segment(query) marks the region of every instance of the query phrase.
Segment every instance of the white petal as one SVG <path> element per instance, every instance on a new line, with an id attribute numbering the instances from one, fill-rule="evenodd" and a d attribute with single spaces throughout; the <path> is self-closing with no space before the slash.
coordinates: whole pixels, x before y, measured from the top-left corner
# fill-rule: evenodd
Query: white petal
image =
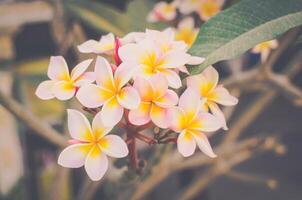
<path id="1" fill-rule="evenodd" d="M 69 109 L 67 110 L 68 122 L 68 126 L 69 132 L 72 138 L 82 141 L 86 141 L 87 142 L 91 141 L 92 137 L 93 137 L 92 132 L 89 121 L 88 120 L 82 113 L 76 110 Z"/>
<path id="2" fill-rule="evenodd" d="M 104 175 L 106 172 L 108 168 L 108 159 L 106 155 L 100 151 L 99 147 L 95 146 L 89 153 L 86 159 L 85 164 L 85 169 L 88 175 L 91 180 L 96 181 L 100 180 Z"/>
<path id="3" fill-rule="evenodd" d="M 75 145 L 71 145 L 64 149 L 60 154 L 58 158 L 58 164 L 64 167 L 71 168 L 78 168 L 83 166 L 85 162 L 86 157 L 89 152 L 91 145 L 89 144 L 73 144 Z"/>
<path id="4" fill-rule="evenodd" d="M 187 64 L 192 65 L 198 65 L 202 63 L 202 62 L 206 59 L 201 57 L 195 56 L 191 56 Z"/>
<path id="5" fill-rule="evenodd" d="M 43 81 L 43 82 L 39 84 L 38 88 L 37 88 L 35 93 L 37 97 L 38 96 L 41 99 L 46 100 L 54 98 L 54 96 L 52 92 L 52 88 L 56 82 L 57 81 L 48 80 L 47 81 Z"/>
<path id="6" fill-rule="evenodd" d="M 209 107 L 214 116 L 215 116 L 219 119 L 221 120 L 221 124 L 222 124 L 224 130 L 228 130 L 228 128 L 226 124 L 226 120 L 224 114 L 216 103 L 212 102 L 207 102 L 207 104 Z"/>
<path id="7" fill-rule="evenodd" d="M 100 56 L 98 56 L 96 60 L 95 69 L 96 82 L 102 87 L 109 90 L 114 90 L 115 87 L 113 79 L 113 74 L 112 69 L 108 61 L 104 58 Z"/>
<path id="8" fill-rule="evenodd" d="M 191 88 L 187 88 L 180 97 L 179 102 L 179 107 L 181 107 L 185 112 L 188 117 L 191 118 L 195 117 L 195 115 L 199 112 L 200 108 L 200 98 L 196 90 L 195 90 Z"/>
<path id="9" fill-rule="evenodd" d="M 62 56 L 52 56 L 50 59 L 50 61 L 48 69 L 48 77 L 53 80 L 68 80 L 69 78 L 69 72 L 68 67 L 65 60 Z"/>
<path id="10" fill-rule="evenodd" d="M 86 60 L 85 60 L 80 63 L 74 67 L 71 73 L 71 80 L 74 81 L 80 77 L 87 69 L 93 60 L 94 59 L 88 59 Z"/>
<path id="11" fill-rule="evenodd" d="M 105 125 L 102 120 L 101 113 L 102 112 L 98 112 L 95 116 L 92 122 L 92 128 L 93 134 L 95 138 L 95 139 L 99 139 L 103 137 L 110 132 L 113 128 L 112 126 L 105 126 Z"/>
<path id="12" fill-rule="evenodd" d="M 171 70 L 163 70 L 162 73 L 165 74 L 166 78 L 167 78 L 168 84 L 171 88 L 177 89 L 181 87 L 182 83 L 181 84 L 181 80 L 179 76 L 175 71 Z"/>
<path id="13" fill-rule="evenodd" d="M 115 72 L 114 77 L 115 84 L 117 88 L 122 88 L 126 83 L 130 81 L 134 75 L 138 68 L 137 67 L 135 63 L 128 62 L 124 62 L 120 64 Z"/>
<path id="14" fill-rule="evenodd" d="M 113 98 L 105 103 L 102 108 L 101 113 L 103 123 L 107 126 L 115 126 L 121 119 L 123 115 L 124 110 L 122 106 L 120 105 L 115 97 L 113 97 Z"/>
<path id="15" fill-rule="evenodd" d="M 198 133 L 194 133 L 194 137 L 196 140 L 197 144 L 201 151 L 210 157 L 213 158 L 217 157 L 215 153 L 214 153 L 210 144 L 207 137 L 204 133 L 200 132 Z"/>
<path id="16" fill-rule="evenodd" d="M 140 103 L 140 97 L 137 91 L 134 87 L 129 86 L 127 87 L 122 88 L 119 94 L 118 96 L 117 94 L 117 99 L 120 105 L 121 105 L 125 108 L 130 109 L 134 109 L 138 108 L 138 107 Z"/>
<path id="17" fill-rule="evenodd" d="M 128 155 L 129 152 L 128 149 L 127 145 L 124 140 L 120 137 L 116 135 L 108 135 L 101 139 L 107 144 L 103 145 L 100 145 L 101 150 L 106 154 L 111 157 L 120 158 L 122 158 Z"/>
<path id="18" fill-rule="evenodd" d="M 184 131 L 178 136 L 177 141 L 177 147 L 179 152 L 185 157 L 191 156 L 195 151 L 196 147 L 196 142 L 194 138 L 189 132 L 185 131 Z"/>

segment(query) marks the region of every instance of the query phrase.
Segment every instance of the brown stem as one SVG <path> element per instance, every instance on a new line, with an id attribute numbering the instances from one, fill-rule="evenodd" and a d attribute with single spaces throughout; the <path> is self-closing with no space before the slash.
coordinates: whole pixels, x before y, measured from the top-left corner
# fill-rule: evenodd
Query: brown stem
<path id="1" fill-rule="evenodd" d="M 97 108 L 91 108 L 83 107 L 82 109 L 87 112 L 95 116 L 99 111 Z"/>
<path id="2" fill-rule="evenodd" d="M 139 169 L 137 157 L 136 144 L 136 139 L 131 129 L 128 128 L 127 131 L 127 143 L 129 151 L 130 164 L 133 169 L 137 172 L 139 173 Z"/>
<path id="3" fill-rule="evenodd" d="M 156 140 L 152 138 L 138 132 L 135 132 L 135 136 L 136 138 L 149 144 L 149 145 L 156 144 L 157 142 Z"/>
<path id="4" fill-rule="evenodd" d="M 149 123 L 142 125 L 136 128 L 137 131 L 141 131 L 149 128 L 154 124 L 150 121 Z"/>
<path id="5" fill-rule="evenodd" d="M 169 137 L 171 138 L 167 138 L 164 140 L 159 140 L 158 143 L 161 144 L 172 143 L 176 143 L 177 142 L 177 138 L 175 137 Z"/>

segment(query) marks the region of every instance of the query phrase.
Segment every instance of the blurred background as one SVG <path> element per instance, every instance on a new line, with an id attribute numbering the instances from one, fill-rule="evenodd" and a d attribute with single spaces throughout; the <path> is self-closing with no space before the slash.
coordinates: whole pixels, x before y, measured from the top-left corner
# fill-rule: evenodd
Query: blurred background
<path id="1" fill-rule="evenodd" d="M 127 159 L 115 163 L 111 166 L 105 179 L 95 183 L 89 182 L 83 169 L 64 169 L 57 165 L 57 157 L 62 148 L 62 138 L 42 135 L 54 129 L 62 135 L 66 134 L 66 108 L 79 107 L 76 101 L 61 102 L 57 100 L 42 101 L 33 94 L 40 81 L 48 79 L 46 75 L 50 55 L 63 55 L 71 67 L 86 57 L 77 51 L 77 46 L 88 39 L 99 39 L 102 34 L 112 32 L 119 36 L 123 36 L 128 32 L 138 31 L 147 28 L 160 29 L 170 26 L 175 26 L 175 22 L 169 24 L 159 23 L 147 23 L 146 18 L 156 2 L 151 0 L 55 0 L 51 1 L 19 0 L 0 0 L 0 158 L 0 200 L 21 200 L 120 199 L 153 199 L 164 200 L 168 199 L 229 200 L 269 200 L 302 200 L 302 122 L 302 80 L 301 76 L 302 58 L 302 47 L 300 43 L 292 43 L 282 51 L 273 68 L 274 75 L 287 77 L 280 82 L 268 80 L 258 72 L 260 56 L 249 52 L 234 60 L 221 62 L 214 65 L 223 78 L 223 83 L 241 101 L 236 107 L 224 110 L 229 119 L 228 122 L 230 130 L 215 133 L 210 139 L 220 159 L 209 160 L 200 153 L 186 161 L 175 154 L 175 145 L 139 146 L 140 150 L 139 155 L 143 164 L 143 175 L 138 175 L 127 168 Z M 278 38 L 281 45 L 290 36 L 290 32 Z M 223 9 L 237 2 L 231 0 L 224 2 Z M 204 22 L 196 22 L 196 28 Z"/>

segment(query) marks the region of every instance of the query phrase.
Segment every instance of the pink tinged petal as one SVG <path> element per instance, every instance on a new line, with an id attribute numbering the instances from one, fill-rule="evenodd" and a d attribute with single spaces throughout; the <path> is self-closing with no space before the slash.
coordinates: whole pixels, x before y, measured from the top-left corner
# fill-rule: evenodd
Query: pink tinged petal
<path id="1" fill-rule="evenodd" d="M 92 122 L 92 130 L 95 140 L 99 140 L 100 139 L 106 135 L 111 131 L 113 127 L 109 126 L 107 126 L 103 123 L 102 118 L 101 112 L 98 112 L 95 116 Z"/>
<path id="2" fill-rule="evenodd" d="M 94 59 L 89 59 L 82 61 L 82 62 L 75 66 L 71 72 L 71 80 L 74 81 L 75 81 L 80 78 L 87 69 L 93 60 Z"/>
<path id="3" fill-rule="evenodd" d="M 133 86 L 136 89 L 140 96 L 141 100 L 147 102 L 152 101 L 154 91 L 150 81 L 142 77 L 138 76 L 137 78 L 136 76 Z"/>
<path id="4" fill-rule="evenodd" d="M 180 97 L 179 102 L 179 107 L 181 107 L 183 109 L 187 116 L 189 120 L 193 119 L 196 116 L 200 109 L 200 98 L 196 90 L 195 90 L 191 88 L 187 88 L 184 92 Z"/>
<path id="5" fill-rule="evenodd" d="M 126 83 L 130 81 L 130 80 L 133 76 L 138 68 L 137 67 L 135 64 L 135 63 L 128 62 L 124 62 L 119 65 L 119 66 L 116 70 L 114 76 L 114 80 L 115 84 L 118 89 L 122 88 Z"/>
<path id="6" fill-rule="evenodd" d="M 127 61 L 137 63 L 139 62 L 140 55 L 143 53 L 143 49 L 137 44 L 133 44 L 131 43 L 120 47 L 118 51 L 118 54 L 120 58 L 123 62 Z"/>
<path id="7" fill-rule="evenodd" d="M 155 101 L 153 102 L 157 105 L 161 107 L 167 108 L 175 106 L 178 102 L 178 97 L 176 93 L 172 90 L 168 89 L 165 95 L 161 97 Z"/>
<path id="8" fill-rule="evenodd" d="M 188 54 L 183 51 L 171 51 L 164 57 L 164 61 L 165 61 L 162 67 L 163 68 L 171 68 L 173 69 L 178 68 L 185 65 L 190 59 L 190 55 Z"/>
<path id="9" fill-rule="evenodd" d="M 153 104 L 151 108 L 150 116 L 153 123 L 159 127 L 162 128 L 168 128 L 170 122 L 168 118 L 167 109 L 163 108 L 160 107 L 154 104 Z"/>
<path id="10" fill-rule="evenodd" d="M 85 42 L 80 45 L 78 45 L 78 50 L 82 53 L 102 53 L 98 51 L 102 46 L 98 41 L 94 40 L 89 40 Z"/>
<path id="11" fill-rule="evenodd" d="M 226 89 L 222 86 L 217 86 L 214 91 L 209 95 L 208 99 L 220 104 L 227 106 L 232 106 L 237 104 L 238 103 L 238 99 L 230 94 L 227 89 Z"/>
<path id="12" fill-rule="evenodd" d="M 112 98 L 114 94 L 112 92 L 105 89 L 96 85 L 92 84 L 86 84 L 79 89 L 76 96 L 77 96 L 77 98 L 82 105 L 89 108 L 96 108 L 101 106 L 107 101 Z"/>
<path id="13" fill-rule="evenodd" d="M 213 102 L 207 102 L 207 104 L 209 107 L 211 111 L 211 113 L 219 119 L 220 119 L 222 126 L 224 130 L 228 130 L 228 128 L 226 124 L 226 120 L 224 114 L 217 104 Z"/>
<path id="14" fill-rule="evenodd" d="M 52 88 L 52 92 L 57 99 L 62 100 L 66 100 L 70 99 L 74 96 L 76 91 L 75 86 L 73 83 L 65 81 L 58 81 L 57 84 L 56 82 Z"/>
<path id="15" fill-rule="evenodd" d="M 103 152 L 109 156 L 112 157 L 118 158 L 122 158 L 128 155 L 129 151 L 128 150 L 127 145 L 124 140 L 120 137 L 116 135 L 108 135 L 103 138 L 102 139 L 100 143 L 100 147 L 102 151 Z"/>
<path id="16" fill-rule="evenodd" d="M 132 124 L 137 125 L 142 125 L 146 124 L 151 120 L 150 115 L 151 107 L 151 103 L 147 102 L 141 102 L 138 108 L 136 109 L 130 110 L 129 115 L 129 120 Z"/>
<path id="17" fill-rule="evenodd" d="M 176 132 L 180 133 L 185 128 L 187 120 L 186 117 L 185 112 L 179 107 L 176 107 L 168 109 L 167 114 L 167 118 L 169 122 L 169 128 Z"/>
<path id="18" fill-rule="evenodd" d="M 52 88 L 56 82 L 57 81 L 48 80 L 47 81 L 43 81 L 43 82 L 39 84 L 38 88 L 37 88 L 35 93 L 37 97 L 38 96 L 41 99 L 46 100 L 51 99 L 55 97 L 52 92 Z"/>
<path id="19" fill-rule="evenodd" d="M 150 79 L 151 84 L 154 92 L 153 91 L 153 96 L 156 98 L 158 98 L 166 94 L 166 92 L 168 89 L 168 82 L 164 75 L 162 74 L 154 74 Z"/>
<path id="20" fill-rule="evenodd" d="M 93 72 L 85 72 L 73 83 L 78 87 L 80 87 L 86 84 L 87 84 L 91 83 L 95 81 L 95 73 Z"/>
<path id="21" fill-rule="evenodd" d="M 97 84 L 106 89 L 110 90 L 114 90 L 115 87 L 113 78 L 113 74 L 112 69 L 108 61 L 104 58 L 100 56 L 98 56 L 96 60 L 95 68 L 95 72 L 96 80 Z"/>
<path id="22" fill-rule="evenodd" d="M 182 84 L 181 81 L 180 77 L 179 76 L 175 71 L 171 70 L 162 70 L 161 72 L 164 74 L 168 82 L 168 85 L 173 88 L 176 89 L 180 88 Z"/>
<path id="23" fill-rule="evenodd" d="M 185 157 L 192 156 L 195 151 L 196 147 L 196 143 L 195 139 L 190 132 L 186 131 L 182 131 L 180 135 L 178 136 L 177 141 L 177 146 L 179 153 L 180 153 Z"/>
<path id="24" fill-rule="evenodd" d="M 112 99 L 106 102 L 103 106 L 101 111 L 101 115 L 103 123 L 107 126 L 115 126 L 121 119 L 123 115 L 124 110 L 122 106 L 118 103 L 118 101 L 114 96 Z"/>
<path id="25" fill-rule="evenodd" d="M 202 63 L 202 62 L 206 59 L 201 57 L 195 56 L 191 56 L 187 64 L 192 65 L 198 65 Z"/>
<path id="26" fill-rule="evenodd" d="M 121 90 L 117 96 L 117 101 L 118 99 L 119 104 L 125 108 L 130 109 L 134 109 L 138 108 L 138 107 L 140 103 L 140 97 L 138 93 L 134 87 L 130 86 L 129 86 L 121 89 Z"/>
<path id="27" fill-rule="evenodd" d="M 221 128 L 222 124 L 220 119 L 219 119 L 213 115 L 208 113 L 200 112 L 196 117 L 191 123 L 190 125 L 190 129 L 196 130 L 200 131 L 211 132 L 215 131 Z"/>
<path id="28" fill-rule="evenodd" d="M 194 132 L 193 136 L 194 136 L 195 139 L 200 150 L 208 156 L 212 158 L 213 158 L 217 157 L 215 153 L 214 153 L 210 144 L 207 137 L 204 133 L 200 132 Z"/>
<path id="29" fill-rule="evenodd" d="M 94 146 L 91 150 L 86 158 L 85 165 L 85 169 L 89 177 L 92 181 L 99 181 L 104 175 L 108 168 L 108 159 L 105 153 L 101 152 L 98 146 Z"/>
<path id="30" fill-rule="evenodd" d="M 91 150 L 91 145 L 89 144 L 73 144 L 75 145 L 71 145 L 64 149 L 60 154 L 58 158 L 58 164 L 64 167 L 71 168 L 78 168 L 83 166 L 85 162 L 86 156 L 88 155 L 90 148 Z"/>
<path id="31" fill-rule="evenodd" d="M 70 79 L 68 67 L 65 60 L 62 56 L 52 56 L 50 59 L 50 61 L 48 69 L 48 77 L 53 80 L 68 80 Z"/>
<path id="32" fill-rule="evenodd" d="M 87 142 L 92 141 L 93 137 L 91 127 L 89 122 L 87 118 L 80 112 L 76 110 L 68 109 L 67 112 L 68 122 L 68 126 L 69 132 L 72 138 L 76 139 L 80 141 L 84 141 Z"/>

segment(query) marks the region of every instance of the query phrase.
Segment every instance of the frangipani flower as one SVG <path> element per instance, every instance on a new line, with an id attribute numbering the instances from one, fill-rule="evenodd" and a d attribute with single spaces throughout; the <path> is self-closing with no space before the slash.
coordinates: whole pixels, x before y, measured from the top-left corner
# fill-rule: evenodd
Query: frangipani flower
<path id="1" fill-rule="evenodd" d="M 138 68 L 136 75 L 144 77 L 149 78 L 156 74 L 161 73 L 167 78 L 169 86 L 173 88 L 179 88 L 181 85 L 181 81 L 179 75 L 173 70 L 185 65 L 190 60 L 191 56 L 183 51 L 171 51 L 164 53 L 161 48 L 156 45 L 153 40 L 145 39 L 135 44 L 128 44 L 120 47 L 118 54 L 119 53 L 120 58 L 125 65 L 131 65 Z"/>
<path id="2" fill-rule="evenodd" d="M 170 128 L 174 131 L 180 134 L 177 140 L 177 147 L 179 152 L 185 157 L 191 156 L 194 152 L 197 144 L 201 151 L 210 157 L 216 157 L 204 132 L 212 132 L 218 130 L 221 126 L 221 121 L 214 116 L 210 114 L 205 112 L 201 112 L 200 99 L 198 93 L 193 88 L 188 88 L 181 96 L 179 100 L 179 107 L 172 108 L 169 111 Z"/>
<path id="3" fill-rule="evenodd" d="M 171 107 L 176 105 L 178 101 L 178 97 L 176 93 L 168 88 L 168 83 L 165 77 L 160 74 L 156 74 L 148 80 L 141 77 L 138 77 L 135 79 L 134 86 L 140 94 L 141 100 L 140 106 L 136 109 L 129 111 L 129 120 L 132 124 L 137 125 L 142 125 L 147 123 L 151 120 L 156 125 L 161 128 L 168 128 L 169 123 L 169 119 L 167 117 L 167 108 L 171 108 Z"/>
<path id="4" fill-rule="evenodd" d="M 97 85 L 93 84 L 87 84 L 80 88 L 77 94 L 77 97 L 81 104 L 89 108 L 95 108 L 103 106 L 101 112 L 102 121 L 108 126 L 113 126 L 117 124 L 121 119 L 123 115 L 124 108 L 131 109 L 137 109 L 140 103 L 140 98 L 138 92 L 131 86 L 125 86 L 132 77 L 135 70 L 136 69 L 134 65 L 130 63 L 123 63 L 115 70 L 114 76 L 110 65 L 106 59 L 102 57 L 98 56 L 96 62 L 95 69 L 95 73 Z"/>
<path id="5" fill-rule="evenodd" d="M 201 0 L 201 3 L 198 12 L 199 15 L 202 20 L 206 21 L 220 12 L 223 1 L 221 0 Z"/>
<path id="6" fill-rule="evenodd" d="M 222 85 L 218 85 L 219 76 L 217 70 L 216 72 L 215 68 L 211 67 L 206 68 L 201 74 L 193 76 L 187 78 L 187 86 L 196 90 L 200 92 L 199 93 L 201 98 L 202 104 L 204 110 L 207 111 L 210 109 L 211 112 L 222 121 L 224 130 L 227 130 L 227 127 L 225 118 L 223 113 L 220 109 L 217 104 L 220 104 L 226 106 L 232 106 L 237 104 L 238 103 L 238 99 L 230 94 Z"/>
<path id="7" fill-rule="evenodd" d="M 269 40 L 271 41 L 267 41 L 259 44 L 255 46 L 252 50 L 253 53 L 260 54 L 261 56 L 261 62 L 265 62 L 267 59 L 271 51 L 272 50 L 277 48 L 278 46 L 278 41 L 276 40 Z"/>
<path id="8" fill-rule="evenodd" d="M 153 40 L 156 45 L 156 46 L 160 47 L 160 50 L 164 53 L 175 50 L 183 51 L 185 52 L 186 51 L 188 46 L 186 44 L 184 41 L 176 41 L 175 38 L 175 32 L 172 28 L 168 28 L 162 31 L 154 30 L 147 29 L 145 34 L 145 38 L 148 39 Z"/>
<path id="9" fill-rule="evenodd" d="M 69 70 L 65 60 L 62 56 L 52 56 L 50 59 L 50 63 L 48 69 L 48 77 L 51 79 L 40 83 L 36 91 L 36 95 L 40 98 L 44 100 L 51 99 L 55 97 L 61 100 L 67 100 L 71 98 L 75 95 L 77 89 L 84 84 L 93 82 L 95 79 L 93 73 L 89 72 L 85 72 L 88 67 L 92 61 L 92 59 L 85 60 L 74 67 L 69 75 Z"/>
<path id="10" fill-rule="evenodd" d="M 111 54 L 113 51 L 115 47 L 115 38 L 113 34 L 112 33 L 108 33 L 107 35 L 102 36 L 100 40 L 99 41 L 93 40 L 89 40 L 78 46 L 78 50 L 82 53 L 86 53 L 105 54 Z"/>
<path id="11" fill-rule="evenodd" d="M 187 17 L 185 18 L 179 22 L 176 32 L 175 37 L 176 40 L 183 41 L 190 47 L 191 47 L 196 38 L 196 37 L 198 33 L 198 29 L 194 27 L 194 19 L 191 17 Z"/>
<path id="12" fill-rule="evenodd" d="M 157 3 L 154 7 L 152 11 L 148 14 L 147 19 L 148 22 L 168 21 L 175 19 L 176 15 L 176 7 L 172 1 L 172 3 L 162 2 L 164 1 Z"/>
<path id="13" fill-rule="evenodd" d="M 128 155 L 128 149 L 126 143 L 119 136 L 115 135 L 107 135 L 113 129 L 110 127 L 104 126 L 100 113 L 97 114 L 93 120 L 91 127 L 86 117 L 81 113 L 75 110 L 68 110 L 68 127 L 70 134 L 73 139 L 70 141 L 72 144 L 63 150 L 59 156 L 58 160 L 58 164 L 64 167 L 73 168 L 78 168 L 84 166 L 87 173 L 91 180 L 96 181 L 100 180 L 104 175 L 108 168 L 108 160 L 107 155 L 111 157 L 120 158 L 124 157 Z"/>

